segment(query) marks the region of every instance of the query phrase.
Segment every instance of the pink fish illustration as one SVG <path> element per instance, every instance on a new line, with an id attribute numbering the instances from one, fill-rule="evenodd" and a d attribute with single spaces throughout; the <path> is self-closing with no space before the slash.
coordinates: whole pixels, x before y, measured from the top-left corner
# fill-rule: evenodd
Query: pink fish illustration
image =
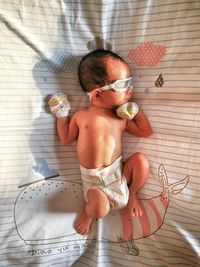
<path id="1" fill-rule="evenodd" d="M 170 195 L 176 194 L 180 192 L 184 189 L 187 184 L 189 180 L 189 176 L 187 176 L 182 180 L 177 182 L 170 185 L 168 184 L 168 180 L 166 172 L 163 166 L 164 165 L 160 165 L 158 173 L 159 179 L 163 188 L 162 193 L 156 197 L 148 199 L 141 199 L 141 204 L 143 207 L 144 214 L 140 217 L 131 217 L 128 212 L 127 208 L 124 209 L 118 212 L 121 220 L 121 233 L 117 237 L 121 247 L 123 251 L 129 254 L 134 255 L 138 255 L 139 251 L 134 243 L 134 239 L 135 240 L 147 237 L 159 230 L 162 225 L 164 221 L 165 215 L 167 211 L 170 199 Z M 113 240 L 113 237 L 107 236 L 107 240 Z M 118 233 L 115 231 L 111 231 L 113 232 Z"/>

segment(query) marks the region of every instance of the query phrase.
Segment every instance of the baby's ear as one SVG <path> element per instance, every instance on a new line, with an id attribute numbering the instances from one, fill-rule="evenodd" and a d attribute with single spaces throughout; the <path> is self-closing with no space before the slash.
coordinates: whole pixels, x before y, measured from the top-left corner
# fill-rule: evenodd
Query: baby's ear
<path id="1" fill-rule="evenodd" d="M 101 101 L 102 102 L 103 101 L 102 94 L 102 90 L 101 90 L 97 88 L 98 89 L 94 89 L 93 92 L 93 96 L 97 101 Z"/>

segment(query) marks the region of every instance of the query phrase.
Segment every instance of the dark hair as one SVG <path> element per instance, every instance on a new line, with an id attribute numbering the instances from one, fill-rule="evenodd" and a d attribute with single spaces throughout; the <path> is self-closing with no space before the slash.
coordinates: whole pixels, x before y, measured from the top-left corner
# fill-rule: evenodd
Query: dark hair
<path id="1" fill-rule="evenodd" d="M 82 59 L 79 64 L 78 71 L 79 82 L 84 92 L 90 92 L 94 87 L 98 85 L 99 87 L 103 86 L 110 81 L 107 73 L 107 60 L 108 58 L 112 58 L 120 61 L 126 64 L 126 62 L 119 56 L 113 52 L 109 50 L 99 49 L 97 49 L 85 55 Z"/>

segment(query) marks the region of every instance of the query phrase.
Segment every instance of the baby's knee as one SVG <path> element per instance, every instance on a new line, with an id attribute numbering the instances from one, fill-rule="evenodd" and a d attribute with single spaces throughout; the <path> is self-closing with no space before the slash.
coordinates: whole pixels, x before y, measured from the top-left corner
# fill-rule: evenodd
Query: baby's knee
<path id="1" fill-rule="evenodd" d="M 103 203 L 93 204 L 95 203 L 88 203 L 86 207 L 86 210 L 88 214 L 89 215 L 94 218 L 102 218 L 106 217 L 109 212 L 110 208 L 109 204 L 107 203 L 103 205 Z"/>
<path id="2" fill-rule="evenodd" d="M 133 159 L 136 164 L 144 166 L 147 168 L 149 168 L 149 161 L 147 157 L 144 153 L 140 152 L 136 152 L 133 156 Z"/>
<path id="3" fill-rule="evenodd" d="M 110 210 L 110 204 L 108 199 L 104 194 L 103 192 L 99 192 L 100 190 L 96 189 L 98 190 L 91 190 L 89 191 L 89 195 L 88 199 L 89 201 L 86 206 L 86 210 L 89 215 L 94 218 L 101 218 L 106 217 Z M 91 192 L 92 191 L 94 192 Z"/>
<path id="4" fill-rule="evenodd" d="M 136 159 L 137 160 L 141 162 L 144 162 L 148 164 L 149 164 L 149 161 L 147 157 L 144 153 L 140 152 L 137 152 L 133 155 Z"/>

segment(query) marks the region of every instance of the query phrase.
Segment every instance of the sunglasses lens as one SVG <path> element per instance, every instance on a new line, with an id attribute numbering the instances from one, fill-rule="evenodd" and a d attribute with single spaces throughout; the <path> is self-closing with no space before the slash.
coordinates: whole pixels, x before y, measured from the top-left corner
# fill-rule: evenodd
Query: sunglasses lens
<path id="1" fill-rule="evenodd" d="M 116 83 L 115 86 L 120 89 L 125 88 L 127 85 L 127 81 L 120 81 Z"/>
<path id="2" fill-rule="evenodd" d="M 132 79 L 128 81 L 127 87 L 133 88 L 133 79 Z"/>
<path id="3" fill-rule="evenodd" d="M 119 82 L 115 83 L 115 89 L 118 91 L 123 91 L 127 90 L 128 87 L 131 87 L 132 89 L 133 85 L 133 80 L 131 77 L 131 79 L 123 81 L 124 80 L 120 81 L 117 81 Z"/>

